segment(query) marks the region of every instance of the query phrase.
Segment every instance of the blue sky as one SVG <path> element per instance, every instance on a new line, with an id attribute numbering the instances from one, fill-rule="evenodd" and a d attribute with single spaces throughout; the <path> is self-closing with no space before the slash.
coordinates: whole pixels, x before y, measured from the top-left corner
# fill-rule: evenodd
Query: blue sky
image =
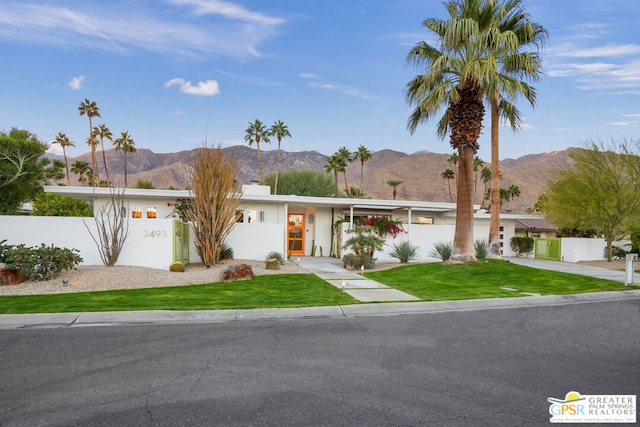
<path id="1" fill-rule="evenodd" d="M 412 136 L 405 128 L 410 109 L 404 100 L 404 86 L 419 71 L 404 62 L 409 48 L 429 35 L 420 22 L 429 17 L 446 17 L 440 0 L 327 0 L 317 1 L 295 0 L 46 0 L 3 0 L 0 16 L 0 55 L 3 59 L 0 82 L 0 129 L 25 128 L 37 134 L 42 141 L 51 141 L 58 132 L 65 132 L 77 146 L 68 153 L 73 156 L 87 152 L 88 119 L 78 114 L 78 106 L 86 97 L 99 105 L 102 117 L 93 123 L 105 123 L 116 136 L 127 129 L 138 147 L 164 153 L 197 148 L 205 140 L 227 146 L 242 143 L 248 123 L 258 118 L 268 125 L 283 119 L 294 137 L 283 141 L 284 150 L 315 150 L 330 155 L 343 145 L 354 151 L 361 144 L 374 151 L 388 148 L 409 153 L 423 150 L 450 154 L 449 141 L 436 138 L 434 122 L 423 126 Z M 520 101 L 525 126 L 517 133 L 501 128 L 501 159 L 579 146 L 586 138 L 617 139 L 640 136 L 640 34 L 637 29 L 640 6 L 638 0 L 529 0 L 524 3 L 532 18 L 549 30 L 549 39 L 543 50 L 544 77 L 537 83 L 538 103 L 535 109 Z M 486 119 L 479 155 L 489 161 L 489 130 Z"/>

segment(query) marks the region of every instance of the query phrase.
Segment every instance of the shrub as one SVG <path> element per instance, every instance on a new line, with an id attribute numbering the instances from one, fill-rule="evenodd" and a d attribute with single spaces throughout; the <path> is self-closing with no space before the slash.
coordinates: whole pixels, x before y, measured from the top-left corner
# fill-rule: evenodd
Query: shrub
<path id="1" fill-rule="evenodd" d="M 185 272 L 186 268 L 185 264 L 183 262 L 177 261 L 175 261 L 170 264 L 169 269 L 172 272 Z"/>
<path id="2" fill-rule="evenodd" d="M 516 256 L 519 256 L 524 253 L 529 253 L 533 251 L 534 247 L 534 238 L 530 237 L 515 236 L 511 238 L 510 244 L 512 251 L 516 252 Z"/>
<path id="3" fill-rule="evenodd" d="M 284 263 L 284 259 L 283 255 L 279 252 L 275 251 L 272 251 L 268 253 L 266 258 L 267 260 L 274 259 L 278 260 L 282 266 Z"/>
<path id="4" fill-rule="evenodd" d="M 630 253 L 630 249 L 629 244 L 621 246 L 612 245 L 611 250 L 612 248 L 612 259 L 617 260 L 625 259 L 626 255 Z M 604 253 L 604 258 L 608 258 L 608 250 L 605 246 Z"/>
<path id="5" fill-rule="evenodd" d="M 78 249 L 58 248 L 53 245 L 49 246 L 43 244 L 39 247 L 27 247 L 23 244 L 15 246 L 13 245 L 5 245 L 3 240 L 0 244 L 0 262 L 4 262 L 7 269 L 12 270 L 20 269 L 27 279 L 35 281 L 48 280 L 54 279 L 61 271 L 73 269 L 84 260 L 78 254 Z"/>
<path id="6" fill-rule="evenodd" d="M 58 216 L 81 217 L 89 217 L 93 216 L 93 211 L 89 204 L 85 201 L 69 197 L 51 193 L 41 193 L 34 198 L 33 203 L 33 209 L 30 215 L 37 216 Z"/>
<path id="7" fill-rule="evenodd" d="M 217 261 L 224 260 L 228 260 L 233 259 L 234 255 L 233 250 L 225 241 L 222 245 L 220 252 L 219 257 Z"/>
<path id="8" fill-rule="evenodd" d="M 439 241 L 434 244 L 434 248 L 429 252 L 429 256 L 439 258 L 443 261 L 447 261 L 451 257 L 453 250 L 453 243 L 451 242 Z"/>
<path id="9" fill-rule="evenodd" d="M 375 258 L 367 254 L 348 254 L 343 256 L 343 262 L 345 267 L 350 267 L 354 269 L 360 269 L 363 265 L 365 269 L 370 269 L 374 267 L 375 263 Z"/>
<path id="10" fill-rule="evenodd" d="M 399 243 L 395 243 L 392 245 L 393 250 L 390 255 L 395 258 L 399 259 L 401 263 L 406 263 L 411 260 L 416 258 L 417 254 L 418 247 L 406 240 Z"/>
<path id="11" fill-rule="evenodd" d="M 474 245 L 476 257 L 478 259 L 483 259 L 487 258 L 488 247 L 489 245 L 488 241 L 484 240 L 476 240 Z"/>

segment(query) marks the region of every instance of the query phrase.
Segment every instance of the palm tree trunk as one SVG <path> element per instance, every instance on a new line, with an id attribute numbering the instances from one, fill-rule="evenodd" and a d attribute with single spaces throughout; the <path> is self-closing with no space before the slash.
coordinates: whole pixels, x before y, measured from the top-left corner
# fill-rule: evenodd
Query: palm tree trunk
<path id="1" fill-rule="evenodd" d="M 276 170 L 274 188 L 274 194 L 278 195 L 277 194 L 278 180 L 279 169 L 280 159 L 280 152 L 281 140 L 282 139 L 278 138 L 278 148 L 277 153 Z"/>
<path id="2" fill-rule="evenodd" d="M 346 169 L 346 167 L 343 173 L 344 182 L 345 186 L 345 193 L 348 194 L 349 192 L 349 188 L 347 180 Z"/>
<path id="3" fill-rule="evenodd" d="M 63 147 L 63 152 L 66 170 L 67 176 L 67 185 L 70 186 L 70 175 L 67 157 L 66 154 L 66 150 L 64 146 Z"/>
<path id="4" fill-rule="evenodd" d="M 263 169 L 262 165 L 260 147 L 259 142 L 260 141 L 256 140 L 257 149 L 257 153 L 259 166 L 260 180 L 261 178 L 261 185 L 265 184 L 264 183 L 264 178 Z"/>
<path id="5" fill-rule="evenodd" d="M 127 158 L 126 151 L 123 150 L 124 158 L 124 187 L 127 188 Z"/>
<path id="6" fill-rule="evenodd" d="M 499 127 L 498 104 L 498 95 L 496 92 L 490 99 L 491 107 L 491 173 L 490 212 L 489 246 L 487 256 L 490 258 L 501 258 L 502 254 L 500 243 L 500 212 L 501 208 L 500 187 L 499 146 Z"/>
<path id="7" fill-rule="evenodd" d="M 108 169 L 105 152 L 104 147 L 103 141 L 101 138 L 101 148 L 102 154 L 106 177 L 107 182 L 107 186 L 109 186 L 109 178 Z"/>
<path id="8" fill-rule="evenodd" d="M 360 196 L 362 193 L 363 175 L 364 162 L 365 161 L 361 159 L 361 166 L 360 181 L 359 188 Z"/>
<path id="9" fill-rule="evenodd" d="M 448 188 L 448 190 L 450 198 L 450 202 L 453 203 L 453 200 L 451 188 L 451 179 L 449 178 L 447 178 Z"/>
<path id="10" fill-rule="evenodd" d="M 475 260 L 475 252 L 473 234 L 473 222 L 474 218 L 473 205 L 474 198 L 473 189 L 473 158 L 475 154 L 475 150 L 470 146 L 460 146 L 458 149 L 459 156 L 458 165 L 458 170 L 456 174 L 457 183 L 456 187 L 457 191 L 456 212 L 456 224 L 451 261 L 465 262 Z"/>

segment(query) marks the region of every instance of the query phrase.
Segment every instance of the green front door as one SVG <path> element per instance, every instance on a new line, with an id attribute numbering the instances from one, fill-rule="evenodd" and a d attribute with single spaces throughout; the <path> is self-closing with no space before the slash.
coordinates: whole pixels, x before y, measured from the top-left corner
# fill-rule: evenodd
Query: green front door
<path id="1" fill-rule="evenodd" d="M 176 220 L 173 221 L 173 261 L 179 261 L 184 263 L 185 265 L 189 263 L 190 227 L 188 223 Z"/>

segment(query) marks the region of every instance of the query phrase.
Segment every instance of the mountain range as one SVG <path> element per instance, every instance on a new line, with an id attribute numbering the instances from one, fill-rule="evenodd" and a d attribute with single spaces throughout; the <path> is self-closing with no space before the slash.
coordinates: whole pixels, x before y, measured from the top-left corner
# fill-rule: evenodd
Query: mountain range
<path id="1" fill-rule="evenodd" d="M 397 199 L 410 200 L 428 200 L 436 202 L 451 202 L 447 181 L 441 177 L 446 168 L 455 169 L 448 161 L 449 154 L 422 152 L 411 154 L 386 149 L 372 153 L 372 159 L 366 162 L 363 169 L 363 191 L 369 197 L 383 199 L 393 199 L 393 188 L 386 183 L 392 179 L 404 182 L 397 187 Z M 526 155 L 516 159 L 501 160 L 501 188 L 507 188 L 513 184 L 517 185 L 521 194 L 513 202 L 513 207 L 506 201 L 502 209 L 510 209 L 514 212 L 524 212 L 526 208 L 533 206 L 555 170 L 569 161 L 568 150 Z M 141 148 L 134 154 L 127 154 L 128 185 L 133 186 L 139 180 L 148 180 L 157 188 L 187 188 L 185 169 L 191 150 L 172 153 L 155 153 L 148 149 Z M 282 150 L 280 156 L 280 171 L 291 169 L 305 169 L 322 170 L 329 156 L 313 151 L 301 151 L 291 152 Z M 256 149 L 246 146 L 234 146 L 223 149 L 232 154 L 237 162 L 240 182 L 246 184 L 260 180 Z M 111 149 L 105 151 L 111 182 L 123 183 L 124 160 L 122 152 Z M 277 150 L 261 150 L 261 156 L 265 175 L 275 172 Z M 350 186 L 359 187 L 361 163 L 356 160 L 347 167 L 347 179 Z M 478 176 L 476 200 L 479 204 L 485 190 L 484 185 Z M 90 152 L 68 160 L 70 164 L 77 159 L 91 164 Z M 101 152 L 97 151 L 96 155 L 100 177 L 104 178 Z M 450 180 L 454 200 L 455 202 L 455 182 Z M 77 185 L 77 177 L 72 174 L 70 183 Z M 340 173 L 339 187 L 344 188 L 343 177 Z"/>

